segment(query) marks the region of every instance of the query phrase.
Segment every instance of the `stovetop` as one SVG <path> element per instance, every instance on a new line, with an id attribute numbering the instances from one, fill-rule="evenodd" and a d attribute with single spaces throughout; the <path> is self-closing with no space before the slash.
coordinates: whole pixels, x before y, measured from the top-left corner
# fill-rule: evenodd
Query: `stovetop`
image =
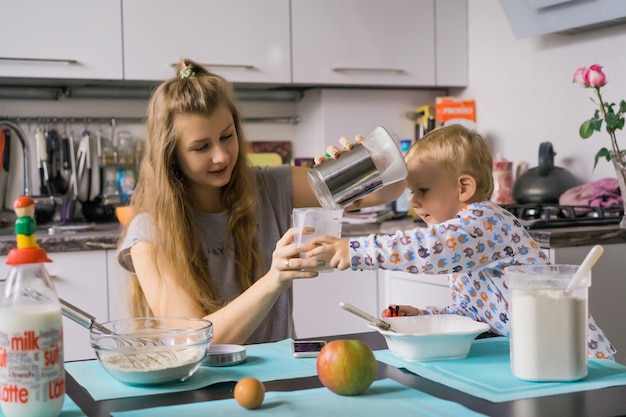
<path id="1" fill-rule="evenodd" d="M 619 224 L 624 214 L 624 210 L 622 205 L 618 205 L 607 208 L 586 206 L 566 206 L 557 204 L 545 203 L 529 203 L 527 204 L 519 204 L 503 205 L 504 208 L 516 216 L 527 229 L 535 229 L 565 227 L 595 226 Z"/>

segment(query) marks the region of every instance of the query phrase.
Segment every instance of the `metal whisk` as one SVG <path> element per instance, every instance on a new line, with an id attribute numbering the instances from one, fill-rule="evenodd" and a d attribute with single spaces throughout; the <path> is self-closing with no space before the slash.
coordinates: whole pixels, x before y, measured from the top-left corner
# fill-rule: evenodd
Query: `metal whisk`
<path id="1" fill-rule="evenodd" d="M 175 363 L 177 359 L 176 355 L 171 352 L 161 352 L 150 349 L 147 353 L 142 352 L 142 347 L 155 347 L 162 346 L 167 350 L 167 345 L 163 344 L 160 340 L 149 337 L 134 336 L 116 333 L 96 321 L 95 317 L 79 308 L 64 300 L 59 298 L 62 308 L 63 315 L 73 321 L 90 330 L 94 330 L 106 335 L 110 335 L 120 347 L 128 347 L 128 351 L 124 353 L 129 362 L 137 369 L 148 369 L 160 364 L 163 367 L 168 367 Z"/>

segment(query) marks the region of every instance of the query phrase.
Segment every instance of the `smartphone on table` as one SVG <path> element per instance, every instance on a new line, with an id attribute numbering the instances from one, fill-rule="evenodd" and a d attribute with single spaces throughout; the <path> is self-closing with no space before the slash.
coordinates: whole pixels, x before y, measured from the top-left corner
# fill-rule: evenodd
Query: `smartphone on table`
<path id="1" fill-rule="evenodd" d="M 294 357 L 317 357 L 322 348 L 326 345 L 326 341 L 322 340 L 294 340 L 292 343 L 292 353 Z"/>

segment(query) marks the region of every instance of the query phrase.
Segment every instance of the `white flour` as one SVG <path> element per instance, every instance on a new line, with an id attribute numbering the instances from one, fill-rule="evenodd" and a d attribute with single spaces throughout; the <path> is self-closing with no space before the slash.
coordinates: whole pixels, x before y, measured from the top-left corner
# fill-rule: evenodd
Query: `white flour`
<path id="1" fill-rule="evenodd" d="M 538 381 L 566 381 L 584 378 L 587 374 L 587 351 L 586 347 L 587 309 L 586 299 L 572 295 L 566 296 L 562 290 L 513 290 L 511 294 L 511 363 L 513 374 L 520 379 Z"/>
<path id="2" fill-rule="evenodd" d="M 133 349 L 124 353 L 109 353 L 100 355 L 100 360 L 110 374 L 122 381 L 132 384 L 154 384 L 170 382 L 177 380 L 183 380 L 190 376 L 198 367 L 206 354 L 206 346 L 196 346 L 185 350 L 161 352 L 152 349 L 147 353 L 142 349 Z"/>

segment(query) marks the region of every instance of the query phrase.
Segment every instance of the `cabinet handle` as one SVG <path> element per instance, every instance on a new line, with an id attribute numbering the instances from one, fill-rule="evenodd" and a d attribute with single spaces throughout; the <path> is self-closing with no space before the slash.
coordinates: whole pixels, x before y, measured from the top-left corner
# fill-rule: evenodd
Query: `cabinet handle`
<path id="1" fill-rule="evenodd" d="M 0 60 L 5 61 L 24 61 L 28 62 L 57 63 L 78 64 L 79 61 L 72 59 L 63 59 L 41 58 L 28 58 L 8 57 L 0 57 Z"/>
<path id="2" fill-rule="evenodd" d="M 218 68 L 238 68 L 240 69 L 253 70 L 257 68 L 253 65 L 239 64 L 216 64 L 200 63 L 200 65 L 211 68 L 211 67 Z M 175 68 L 176 67 L 178 66 L 178 63 L 172 63 L 171 66 Z"/>
<path id="3" fill-rule="evenodd" d="M 343 67 L 336 67 L 331 69 L 334 72 L 342 73 L 351 72 L 367 72 L 372 73 L 377 72 L 399 74 L 404 74 L 407 72 L 403 69 L 391 68 L 365 68 Z"/>

